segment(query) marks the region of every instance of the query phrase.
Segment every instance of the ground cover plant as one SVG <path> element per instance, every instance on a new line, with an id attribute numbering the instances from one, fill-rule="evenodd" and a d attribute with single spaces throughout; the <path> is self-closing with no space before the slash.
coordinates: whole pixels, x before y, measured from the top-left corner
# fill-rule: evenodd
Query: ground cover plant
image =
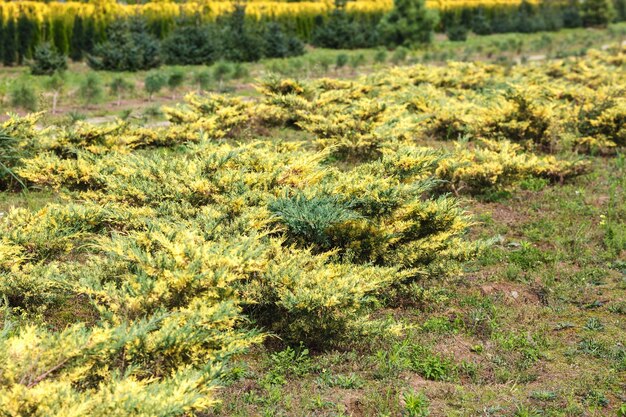
<path id="1" fill-rule="evenodd" d="M 344 79 L 336 76 L 302 80 L 273 75 L 257 81 L 255 95 L 193 91 L 180 103 L 159 109 L 168 122 L 147 127 L 128 118 L 109 123 L 48 123 L 44 114 L 12 115 L 0 124 L 0 312 L 0 416 L 373 415 L 618 415 L 623 410 L 626 374 L 624 329 L 626 225 L 624 176 L 626 51 L 619 43 L 573 56 L 527 63 L 452 62 L 435 66 L 424 63 L 380 68 Z M 180 73 L 152 73 L 161 88 L 180 82 Z M 83 84 L 89 101 L 104 93 L 101 79 Z M 126 88 L 112 81 L 117 96 Z"/>

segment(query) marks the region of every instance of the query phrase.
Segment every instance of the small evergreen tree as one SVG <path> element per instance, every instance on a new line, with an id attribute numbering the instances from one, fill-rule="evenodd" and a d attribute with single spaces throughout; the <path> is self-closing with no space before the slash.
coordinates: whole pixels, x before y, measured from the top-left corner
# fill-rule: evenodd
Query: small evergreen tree
<path id="1" fill-rule="evenodd" d="M 37 47 L 33 56 L 33 61 L 30 66 L 32 75 L 51 75 L 57 72 L 61 72 L 67 69 L 67 59 L 60 53 L 49 43 L 44 43 Z"/>
<path id="2" fill-rule="evenodd" d="M 144 81 L 144 87 L 146 91 L 149 95 L 149 101 L 152 101 L 154 94 L 160 91 L 167 83 L 168 79 L 162 73 L 158 72 L 150 72 L 146 77 Z"/>
<path id="3" fill-rule="evenodd" d="M 563 28 L 564 24 L 563 17 L 563 12 L 561 7 L 550 4 L 545 2 L 540 4 L 538 13 L 541 18 L 539 23 L 543 25 L 539 30 L 552 31 L 558 31 Z"/>
<path id="4" fill-rule="evenodd" d="M 466 41 L 468 36 L 468 29 L 464 25 L 458 22 L 449 27 L 446 31 L 447 36 L 450 41 Z"/>
<path id="5" fill-rule="evenodd" d="M 381 37 L 387 45 L 394 46 L 410 46 L 422 44 L 427 44 L 432 42 L 433 34 L 438 21 L 438 16 L 434 11 L 427 9 L 423 0 L 394 0 L 394 8 L 387 14 L 382 19 L 378 27 Z"/>
<path id="6" fill-rule="evenodd" d="M 59 97 L 63 90 L 65 86 L 65 78 L 63 73 L 59 72 L 55 72 L 46 82 L 46 87 L 53 93 L 52 100 L 52 113 L 55 114 L 56 112 Z"/>
<path id="7" fill-rule="evenodd" d="M 16 28 L 17 32 L 17 59 L 18 65 L 22 65 L 26 59 L 31 57 L 32 50 L 32 46 L 34 42 L 35 32 L 35 24 L 31 19 L 24 14 L 20 14 L 17 20 Z"/>
<path id="8" fill-rule="evenodd" d="M 395 65 L 402 63 L 407 59 L 409 51 L 404 47 L 398 47 L 393 53 L 391 58 L 391 62 Z"/>
<path id="9" fill-rule="evenodd" d="M 374 62 L 381 64 L 386 62 L 388 57 L 388 52 L 384 49 L 381 49 L 377 50 L 375 55 L 374 58 Z"/>
<path id="10" fill-rule="evenodd" d="M 4 31 L 3 36 L 4 53 L 3 56 L 3 64 L 6 66 L 10 66 L 16 63 L 17 57 L 17 43 L 16 26 L 15 21 L 11 18 L 9 18 Z"/>
<path id="11" fill-rule="evenodd" d="M 79 93 L 85 104 L 95 103 L 101 100 L 103 93 L 102 82 L 100 78 L 97 74 L 93 72 L 89 72 L 84 80 L 80 86 Z"/>
<path id="12" fill-rule="evenodd" d="M 605 27 L 615 18 L 615 11 L 612 0 L 585 0 L 582 4 L 581 10 L 582 14 L 582 22 L 585 27 Z"/>
<path id="13" fill-rule="evenodd" d="M 213 63 L 218 52 L 218 47 L 216 35 L 210 31 L 208 27 L 195 24 L 186 24 L 175 28 L 162 43 L 162 52 L 165 63 L 171 65 L 209 65 Z"/>
<path id="14" fill-rule="evenodd" d="M 97 37 L 97 33 L 94 18 L 86 19 L 84 26 L 84 34 L 83 39 L 81 43 L 83 47 L 83 51 L 85 54 L 89 54 L 93 52 L 96 43 Z"/>
<path id="15" fill-rule="evenodd" d="M 133 84 L 128 81 L 122 76 L 118 76 L 113 79 L 109 84 L 109 88 L 112 95 L 116 96 L 116 104 L 118 107 L 121 106 L 121 102 L 123 94 L 127 91 L 131 90 L 133 88 Z"/>
<path id="16" fill-rule="evenodd" d="M 582 17 L 580 13 L 580 5 L 579 0 L 569 0 L 568 4 L 564 8 L 562 14 L 564 27 L 569 28 L 574 28 L 582 26 Z"/>
<path id="17" fill-rule="evenodd" d="M 169 75 L 167 80 L 167 84 L 169 88 L 172 93 L 172 97 L 174 100 L 175 96 L 175 90 L 180 87 L 183 83 L 185 78 L 184 76 L 184 72 L 180 70 L 173 70 Z"/>
<path id="18" fill-rule="evenodd" d="M 528 0 L 524 0 L 519 4 L 517 12 L 516 31 L 523 33 L 530 33 L 536 31 L 536 25 L 535 23 L 538 16 L 536 16 L 535 9 L 532 4 L 527 1 Z"/>
<path id="19" fill-rule="evenodd" d="M 232 76 L 233 68 L 231 64 L 223 61 L 218 61 L 213 67 L 213 77 L 219 84 L 219 89 L 222 90 L 224 81 L 228 80 Z"/>
<path id="20" fill-rule="evenodd" d="M 292 37 L 286 34 L 278 23 L 274 22 L 269 22 L 266 27 L 263 38 L 264 42 L 264 55 L 269 58 L 281 58 L 304 55 L 304 44 L 296 37 Z"/>
<path id="21" fill-rule="evenodd" d="M 38 106 L 38 102 L 37 95 L 34 89 L 30 84 L 23 82 L 19 82 L 14 84 L 10 91 L 10 97 L 11 105 L 15 107 L 22 108 L 29 111 L 36 111 Z"/>
<path id="22" fill-rule="evenodd" d="M 625 21 L 626 19 L 626 0 L 614 0 L 615 9 L 616 15 L 616 20 L 619 21 Z"/>
<path id="23" fill-rule="evenodd" d="M 340 69 L 344 67 L 348 64 L 349 60 L 349 56 L 347 54 L 343 53 L 342 53 L 338 55 L 337 54 L 335 65 L 337 69 Z"/>
<path id="24" fill-rule="evenodd" d="M 206 90 L 209 88 L 212 78 L 211 74 L 208 70 L 204 69 L 199 71 L 194 74 L 193 79 L 194 83 L 198 86 L 198 91 Z"/>
<path id="25" fill-rule="evenodd" d="M 346 12 L 346 0 L 336 0 L 334 9 L 327 18 L 319 17 L 316 20 L 315 29 L 312 36 L 312 44 L 317 46 L 336 49 L 351 49 L 371 47 L 379 44 L 380 39 L 376 26 L 357 20 Z"/>
<path id="26" fill-rule="evenodd" d="M 74 20 L 74 21 L 70 43 L 70 58 L 74 61 L 80 61 L 83 59 L 84 53 L 86 49 L 84 44 L 85 36 L 85 29 L 83 19 L 81 16 L 77 15 Z"/>
<path id="27" fill-rule="evenodd" d="M 122 20 L 113 22 L 107 31 L 108 39 L 103 43 L 96 45 L 92 54 L 87 56 L 89 66 L 95 69 L 117 71 L 136 71 L 154 68 L 160 66 L 159 43 L 155 38 L 148 33 L 146 23 L 137 17 L 126 21 Z"/>
<path id="28" fill-rule="evenodd" d="M 487 35 L 492 33 L 492 29 L 491 24 L 487 15 L 483 7 L 479 7 L 474 15 L 472 20 L 472 24 L 471 28 L 474 33 L 478 35 Z"/>
<path id="29" fill-rule="evenodd" d="M 4 55 L 4 47 L 5 25 L 4 20 L 2 14 L 0 14 L 0 61 L 3 61 Z"/>
<path id="30" fill-rule="evenodd" d="M 54 45 L 59 52 L 64 55 L 67 55 L 69 51 L 69 40 L 67 35 L 65 21 L 61 18 L 57 18 L 52 21 L 52 37 Z"/>
<path id="31" fill-rule="evenodd" d="M 235 4 L 233 11 L 225 15 L 218 20 L 218 24 L 222 26 L 221 35 L 221 56 L 228 61 L 239 62 L 251 62 L 258 61 L 263 55 L 263 45 L 262 38 L 256 28 L 252 27 L 250 22 L 246 22 L 246 9 L 244 5 L 240 4 Z"/>

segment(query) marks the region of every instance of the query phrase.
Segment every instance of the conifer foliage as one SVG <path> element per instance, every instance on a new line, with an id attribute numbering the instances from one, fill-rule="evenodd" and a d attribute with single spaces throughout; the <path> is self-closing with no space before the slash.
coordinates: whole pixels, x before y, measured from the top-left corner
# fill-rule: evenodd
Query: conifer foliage
<path id="1" fill-rule="evenodd" d="M 57 72 L 61 72 L 67 69 L 67 61 L 64 55 L 57 51 L 55 47 L 48 43 L 39 45 L 36 49 L 33 56 L 33 60 L 31 64 L 31 73 L 34 75 L 51 75 Z"/>
<path id="2" fill-rule="evenodd" d="M 371 313 L 423 278 L 462 277 L 464 262 L 475 257 L 489 243 L 467 233 L 474 223 L 455 195 L 509 189 L 512 185 L 528 179 L 563 181 L 588 169 L 584 161 L 562 159 L 550 153 L 553 147 L 595 151 L 625 146 L 623 85 L 625 52 L 597 51 L 585 57 L 509 68 L 479 63 L 452 63 L 439 67 L 415 66 L 389 69 L 348 81 L 321 79 L 309 83 L 273 78 L 260 85 L 260 98 L 248 100 L 232 95 L 189 95 L 181 106 L 163 108 L 170 125 L 150 128 L 124 120 L 98 126 L 83 122 L 42 128 L 41 115 L 12 116 L 0 126 L 0 186 L 8 190 L 20 182 L 60 197 L 39 208 L 10 208 L 0 219 L 0 414 L 11 416 L 183 416 L 208 414 L 217 401 L 215 391 L 228 374 L 230 359 L 272 334 L 289 344 L 302 343 L 320 349 L 340 347 L 385 326 Z M 297 139 L 259 139 L 259 133 L 275 127 L 298 131 Z M 453 140 L 465 138 L 444 151 L 417 145 L 417 141 Z M 99 87 L 96 78 L 83 91 L 86 101 L 94 99 Z"/>
<path id="3" fill-rule="evenodd" d="M 378 28 L 382 38 L 388 45 L 397 46 L 408 46 L 431 43 L 434 31 L 438 21 L 438 17 L 435 11 L 426 8 L 424 0 L 394 0 L 394 6 L 392 10 L 384 16 L 380 23 Z"/>
<path id="4" fill-rule="evenodd" d="M 100 70 L 125 71 L 133 71 L 151 69 L 160 65 L 160 51 L 158 40 L 149 33 L 146 22 L 139 18 L 134 18 L 127 20 L 122 20 L 112 23 L 107 32 L 107 41 L 96 45 L 92 54 L 87 57 L 90 67 Z"/>

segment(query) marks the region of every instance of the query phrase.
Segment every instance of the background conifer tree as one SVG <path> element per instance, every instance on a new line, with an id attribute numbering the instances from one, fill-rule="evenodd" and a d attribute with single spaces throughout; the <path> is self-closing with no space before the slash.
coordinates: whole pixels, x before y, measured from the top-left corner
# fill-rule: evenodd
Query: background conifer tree
<path id="1" fill-rule="evenodd" d="M 409 46 L 421 44 L 427 44 L 431 42 L 433 37 L 434 29 L 438 22 L 438 15 L 434 11 L 427 9 L 423 0 L 394 0 L 394 6 L 392 10 L 383 17 L 378 27 L 381 36 L 387 45 L 392 46 Z"/>
<path id="2" fill-rule="evenodd" d="M 16 24 L 13 19 L 9 18 L 4 29 L 3 34 L 3 42 L 4 48 L 3 59 L 3 63 L 6 67 L 15 64 L 17 57 L 17 47 Z"/>

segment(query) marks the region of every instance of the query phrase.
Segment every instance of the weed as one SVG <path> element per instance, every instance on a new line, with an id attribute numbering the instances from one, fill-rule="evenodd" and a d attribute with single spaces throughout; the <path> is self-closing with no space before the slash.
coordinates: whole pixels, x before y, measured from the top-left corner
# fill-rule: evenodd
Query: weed
<path id="1" fill-rule="evenodd" d="M 543 390 L 538 390 L 540 391 L 535 391 L 531 392 L 530 397 L 533 399 L 541 401 L 553 401 L 557 399 L 558 398 L 557 393 L 553 391 Z"/>
<path id="2" fill-rule="evenodd" d="M 290 377 L 290 376 L 297 377 L 306 375 L 312 370 L 312 361 L 308 350 L 301 345 L 297 348 L 287 347 L 285 350 L 271 354 L 269 358 L 270 366 L 270 373 L 277 376 Z"/>
<path id="3" fill-rule="evenodd" d="M 427 397 L 421 392 L 417 393 L 409 391 L 405 391 L 403 395 L 404 405 L 404 409 L 403 416 L 410 417 L 426 417 L 430 415 L 430 411 L 429 409 L 430 403 Z"/>
<path id="4" fill-rule="evenodd" d="M 457 367 L 450 359 L 432 353 L 430 349 L 420 346 L 413 347 L 410 358 L 411 360 L 411 369 L 426 379 L 436 381 L 448 381 L 456 379 L 457 375 Z"/>
<path id="5" fill-rule="evenodd" d="M 375 355 L 375 360 L 378 365 L 375 374 L 376 377 L 380 379 L 391 377 L 396 375 L 403 370 L 409 368 L 411 363 L 408 358 L 410 349 L 410 343 L 407 339 L 402 341 L 394 343 L 387 349 L 378 350 Z"/>
<path id="6" fill-rule="evenodd" d="M 626 315 L 626 302 L 615 302 L 617 303 L 610 304 L 607 308 L 609 312 L 616 314 Z"/>
<path id="7" fill-rule="evenodd" d="M 327 371 L 322 372 L 318 378 L 318 384 L 326 386 L 331 388 L 336 387 L 344 389 L 358 389 L 362 388 L 365 384 L 365 380 L 358 375 L 353 373 L 345 375 L 333 375 Z"/>
<path id="8" fill-rule="evenodd" d="M 543 414 L 538 410 L 522 404 L 518 404 L 513 415 L 515 417 L 539 417 Z"/>
<path id="9" fill-rule="evenodd" d="M 537 192 L 543 190 L 549 183 L 548 179 L 540 178 L 531 177 L 523 179 L 520 183 L 520 187 L 524 190 L 532 191 Z"/>
<path id="10" fill-rule="evenodd" d="M 587 404 L 598 407 L 605 407 L 609 405 L 609 400 L 603 392 L 598 390 L 592 389 L 587 392 L 584 396 L 584 399 Z"/>
<path id="11" fill-rule="evenodd" d="M 594 317 L 588 319 L 587 323 L 585 324 L 584 328 L 591 331 L 600 331 L 604 330 L 604 326 L 598 318 Z"/>

